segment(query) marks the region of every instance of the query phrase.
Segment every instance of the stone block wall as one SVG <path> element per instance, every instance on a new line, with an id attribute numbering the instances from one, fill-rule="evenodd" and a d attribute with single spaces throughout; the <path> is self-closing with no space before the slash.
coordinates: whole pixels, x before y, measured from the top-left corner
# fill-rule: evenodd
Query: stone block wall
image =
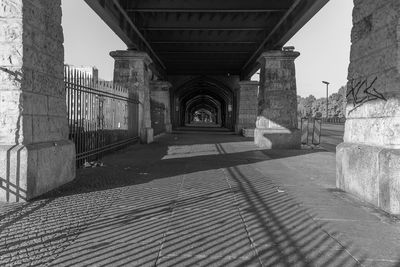
<path id="1" fill-rule="evenodd" d="M 171 116 L 170 91 L 169 91 L 172 86 L 169 82 L 163 81 L 151 81 L 150 84 L 151 109 L 152 117 L 151 119 L 155 134 L 159 134 L 163 132 L 167 132 L 168 133 L 172 131 Z"/>
<path id="2" fill-rule="evenodd" d="M 299 52 L 287 51 L 271 51 L 263 54 L 260 59 L 262 66 L 260 73 L 260 86 L 258 106 L 258 115 L 259 117 L 257 123 L 259 128 L 274 128 L 297 129 L 297 94 L 296 85 L 295 66 L 294 59 L 299 56 Z"/>
<path id="3" fill-rule="evenodd" d="M 295 70 L 295 59 L 301 54 L 290 49 L 284 49 L 265 52 L 260 56 L 259 61 L 261 65 L 260 74 L 260 85 L 258 97 L 258 114 L 254 136 L 254 140 L 256 145 L 269 149 L 288 149 L 296 149 L 300 148 L 301 142 L 300 132 L 297 127 L 298 123 L 297 112 L 297 94 Z"/>
<path id="4" fill-rule="evenodd" d="M 139 102 L 139 107 L 138 111 L 139 115 L 139 122 L 140 138 L 143 143 L 151 143 L 153 140 L 153 130 L 151 127 L 150 94 L 150 85 L 149 85 L 152 75 L 152 73 L 149 66 L 152 62 L 151 58 L 144 52 L 129 50 L 121 50 L 110 52 L 110 55 L 115 59 L 114 70 L 114 82 L 117 84 L 130 90 L 137 95 Z"/>
<path id="5" fill-rule="evenodd" d="M 66 111 L 63 66 L 64 62 L 63 33 L 61 25 L 61 0 L 53 0 L 32 1 L 24 0 L 5 0 L 0 2 L 0 44 L 2 48 L 0 52 L 0 155 L 2 162 L 0 169 L 0 177 L 2 185 L 8 188 L 0 192 L 0 200 L 13 201 L 26 200 L 41 194 L 74 178 L 75 174 L 75 164 L 74 147 L 72 143 L 68 141 L 68 128 Z"/>
<path id="6" fill-rule="evenodd" d="M 9 1 L 2 1 L 1 8 L 2 12 L 0 25 L 2 35 L 0 55 L 0 64 L 1 68 L 0 77 L 0 144 L 7 144 L 16 142 L 21 143 L 27 143 L 66 139 L 68 133 L 66 121 L 66 109 L 60 108 L 60 103 L 66 102 L 63 83 L 63 63 L 64 59 L 63 36 L 61 25 L 61 7 L 59 1 Z"/>
<path id="7" fill-rule="evenodd" d="M 400 145 L 400 112 L 399 108 L 400 100 L 400 29 L 400 2 L 393 0 L 383 1 L 355 1 L 355 8 L 353 14 L 353 19 L 351 59 L 348 76 L 348 92 L 346 116 L 347 120 L 344 141 L 349 142 L 362 143 L 378 145 Z"/>
<path id="8" fill-rule="evenodd" d="M 337 187 L 352 193 L 369 202 L 391 213 L 400 213 L 400 178 L 396 165 L 400 147 L 400 2 L 396 0 L 373 1 L 369 0 L 354 0 L 355 5 L 353 13 L 353 26 L 351 38 L 352 43 L 348 79 L 346 118 L 344 142 L 337 147 Z"/>
<path id="9" fill-rule="evenodd" d="M 237 106 L 235 132 L 237 133 L 241 133 L 242 129 L 247 128 L 254 130 L 257 117 L 257 104 L 258 100 L 257 96 L 258 92 L 258 87 L 259 83 L 252 81 L 241 81 L 237 90 Z"/>

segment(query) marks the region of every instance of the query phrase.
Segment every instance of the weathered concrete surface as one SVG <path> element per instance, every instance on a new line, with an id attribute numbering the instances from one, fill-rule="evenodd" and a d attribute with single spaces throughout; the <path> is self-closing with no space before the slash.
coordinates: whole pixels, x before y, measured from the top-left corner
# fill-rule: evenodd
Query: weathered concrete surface
<path id="1" fill-rule="evenodd" d="M 263 266 L 398 266 L 400 257 L 399 226 L 397 219 L 384 214 L 342 192 L 335 189 L 335 154 L 317 150 L 262 150 L 254 145 L 251 139 L 230 134 L 199 132 L 188 133 L 179 132 L 159 138 L 151 145 L 136 145 L 104 158 L 105 167 L 80 169 L 76 180 L 41 199 L 23 205 L 0 204 L 0 241 L 0 265 L 84 266 Z"/>
<path id="2" fill-rule="evenodd" d="M 381 147 L 361 145 L 349 143 L 342 143 L 337 148 L 337 187 L 349 192 L 354 193 L 362 199 L 375 205 L 390 213 L 400 214 L 400 151 L 397 149 L 389 149 Z"/>
<path id="3" fill-rule="evenodd" d="M 253 129 L 255 128 L 255 124 L 257 117 L 257 104 L 258 98 L 257 98 L 259 82 L 255 81 L 240 81 L 239 84 L 240 87 L 237 90 L 236 94 L 237 100 L 236 118 L 235 133 L 241 133 L 244 128 Z"/>
<path id="4" fill-rule="evenodd" d="M 73 157 L 75 153 L 75 147 L 68 141 L 57 141 L 49 143 L 39 143 L 24 145 L 0 145 L 0 170 L 1 178 L 0 183 L 2 190 L 0 197 L 0 201 L 18 202 L 28 200 L 38 196 L 72 180 L 75 176 L 75 162 L 74 158 L 70 159 L 65 157 Z"/>
<path id="5" fill-rule="evenodd" d="M 250 137 L 254 138 L 254 136 L 255 128 L 243 128 L 242 131 L 242 135 L 245 137 Z"/>
<path id="6" fill-rule="evenodd" d="M 114 82 L 122 86 L 131 90 L 138 96 L 139 104 L 139 130 L 141 141 L 145 143 L 149 143 L 153 142 L 153 130 L 151 126 L 150 97 L 150 82 L 152 74 L 149 65 L 153 62 L 147 53 L 130 50 L 111 51 L 110 54 L 115 60 L 114 69 Z"/>
<path id="7" fill-rule="evenodd" d="M 150 84 L 150 96 L 153 101 L 163 104 L 165 108 L 164 121 L 165 128 L 165 132 L 169 133 L 172 131 L 171 116 L 170 94 L 170 90 L 172 86 L 170 82 L 164 81 L 151 81 Z"/>
<path id="8" fill-rule="evenodd" d="M 277 148 L 300 148 L 301 142 L 301 135 L 297 127 L 298 122 L 297 115 L 297 101 L 296 84 L 295 67 L 294 60 L 301 54 L 290 50 L 285 50 L 281 51 L 277 50 L 263 53 L 258 60 L 261 64 L 260 75 L 260 85 L 258 97 L 258 115 L 256 125 L 254 142 L 259 146 L 270 149 Z"/>
<path id="9" fill-rule="evenodd" d="M 301 137 L 301 133 L 300 130 L 294 129 L 290 130 L 284 129 L 268 129 L 256 128 L 254 132 L 254 136 L 255 144 L 263 148 L 268 149 L 299 149 L 302 145 L 298 143 Z"/>
<path id="10" fill-rule="evenodd" d="M 353 12 L 352 44 L 348 80 L 348 92 L 346 114 L 347 118 L 345 126 L 344 143 L 338 147 L 337 186 L 342 189 L 355 194 L 391 213 L 400 213 L 400 198 L 395 196 L 399 190 L 400 176 L 397 175 L 397 168 L 395 164 L 398 152 L 396 150 L 400 149 L 400 51 L 400 2 L 395 0 L 379 1 L 355 1 L 355 8 Z"/>
<path id="11" fill-rule="evenodd" d="M 326 150 L 330 152 L 336 152 L 336 146 L 343 142 L 344 128 L 344 124 L 330 124 L 322 123 L 321 128 L 321 142 L 320 146 L 321 146 Z"/>
<path id="12" fill-rule="evenodd" d="M 0 200 L 7 201 L 22 201 L 30 199 L 71 180 L 75 177 L 75 159 L 74 144 L 68 140 L 68 128 L 63 77 L 64 50 L 63 45 L 63 36 L 61 24 L 61 1 L 57 0 L 34 1 L 14 0 L 1 2 L 0 37 L 2 48 L 0 52 L 0 182 Z"/>

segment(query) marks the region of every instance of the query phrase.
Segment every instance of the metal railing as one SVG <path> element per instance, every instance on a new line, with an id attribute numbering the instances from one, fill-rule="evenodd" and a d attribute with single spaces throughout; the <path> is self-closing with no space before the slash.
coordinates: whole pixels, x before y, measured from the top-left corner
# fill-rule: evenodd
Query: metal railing
<path id="1" fill-rule="evenodd" d="M 346 122 L 346 118 L 344 117 L 333 117 L 331 118 L 321 118 L 321 119 L 323 123 L 334 124 L 344 124 Z"/>
<path id="2" fill-rule="evenodd" d="M 66 101 L 68 114 L 69 134 L 69 139 L 75 142 L 77 167 L 81 166 L 86 162 L 99 160 L 105 153 L 126 145 L 135 141 L 138 139 L 138 106 L 139 102 L 136 94 L 130 92 L 126 89 L 109 82 L 99 81 L 91 75 L 68 66 L 64 66 L 64 78 L 66 94 Z"/>

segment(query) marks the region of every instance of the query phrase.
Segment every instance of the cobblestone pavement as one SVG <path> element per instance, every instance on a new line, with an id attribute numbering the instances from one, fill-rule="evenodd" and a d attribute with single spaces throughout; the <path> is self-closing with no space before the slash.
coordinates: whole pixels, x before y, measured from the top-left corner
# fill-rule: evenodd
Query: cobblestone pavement
<path id="1" fill-rule="evenodd" d="M 155 143 L 148 145 L 135 145 L 106 157 L 104 162 L 106 166 L 79 170 L 77 180 L 39 199 L 23 204 L 0 204 L 0 266 L 356 266 L 398 266 L 400 255 L 399 228 L 397 218 L 390 217 L 355 199 L 334 189 L 334 154 L 322 151 L 263 151 L 253 146 L 249 139 L 225 134 L 210 134 L 177 133 L 159 138 Z"/>

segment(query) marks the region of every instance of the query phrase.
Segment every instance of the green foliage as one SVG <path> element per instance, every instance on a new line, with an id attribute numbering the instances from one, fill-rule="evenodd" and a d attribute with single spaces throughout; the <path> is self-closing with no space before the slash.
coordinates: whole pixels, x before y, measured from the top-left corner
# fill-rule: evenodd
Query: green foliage
<path id="1" fill-rule="evenodd" d="M 300 96 L 297 96 L 298 110 L 298 117 L 326 117 L 327 112 L 326 111 L 326 98 L 321 98 L 317 99 L 312 95 L 304 98 Z M 328 117 L 331 118 L 337 117 L 340 118 L 345 117 L 346 95 L 345 97 L 346 91 L 346 86 L 342 86 L 337 92 L 330 95 L 328 99 Z"/>

